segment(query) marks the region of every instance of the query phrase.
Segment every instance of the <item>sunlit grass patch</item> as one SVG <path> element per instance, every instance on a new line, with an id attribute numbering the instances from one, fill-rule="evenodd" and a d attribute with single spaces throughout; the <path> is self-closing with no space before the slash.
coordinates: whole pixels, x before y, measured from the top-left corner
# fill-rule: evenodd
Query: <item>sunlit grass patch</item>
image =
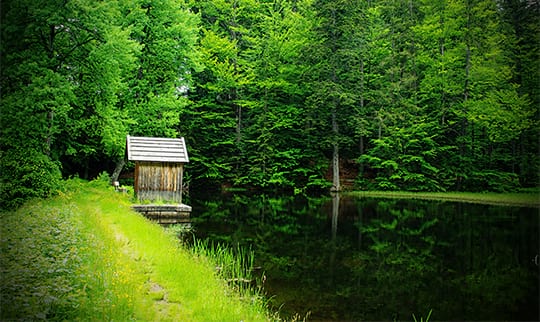
<path id="1" fill-rule="evenodd" d="M 69 320 L 150 319 L 155 317 L 142 297 L 145 279 L 136 266 L 130 265 L 125 255 L 118 251 L 118 243 L 92 212 L 86 212 L 68 196 L 62 196 L 54 199 L 33 201 L 15 211 L 2 214 L 2 284 L 2 306 L 1 315 L 2 319 L 28 319 Z"/>
<path id="2" fill-rule="evenodd" d="M 25 319 L 74 320 L 102 321 L 107 320 L 126 321 L 131 320 L 154 321 L 264 321 L 271 319 L 261 299 L 245 301 L 239 293 L 228 286 L 225 280 L 219 278 L 210 259 L 195 254 L 181 245 L 177 237 L 131 210 L 128 196 L 114 192 L 103 182 L 86 183 L 78 180 L 71 180 L 68 184 L 68 194 L 49 200 L 33 201 L 13 212 L 1 213 L 2 226 L 1 243 L 1 320 Z"/>

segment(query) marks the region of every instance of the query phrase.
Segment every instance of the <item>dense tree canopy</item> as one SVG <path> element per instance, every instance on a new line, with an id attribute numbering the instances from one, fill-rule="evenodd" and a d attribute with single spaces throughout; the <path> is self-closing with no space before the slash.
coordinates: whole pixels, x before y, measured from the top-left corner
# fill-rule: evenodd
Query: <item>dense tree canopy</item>
<path id="1" fill-rule="evenodd" d="M 346 184 L 365 189 L 506 191 L 538 186 L 540 165 L 538 142 L 540 94 L 540 4 L 536 1 L 514 0 L 409 0 L 405 1 L 313 0 L 183 0 L 47 1 L 7 0 L 1 2 L 1 131 L 0 141 L 2 205 L 15 204 L 28 197 L 49 195 L 60 183 L 61 176 L 90 176 L 114 169 L 115 163 L 123 160 L 125 135 L 186 136 L 192 161 L 188 171 L 193 184 L 210 183 L 302 191 Z"/>

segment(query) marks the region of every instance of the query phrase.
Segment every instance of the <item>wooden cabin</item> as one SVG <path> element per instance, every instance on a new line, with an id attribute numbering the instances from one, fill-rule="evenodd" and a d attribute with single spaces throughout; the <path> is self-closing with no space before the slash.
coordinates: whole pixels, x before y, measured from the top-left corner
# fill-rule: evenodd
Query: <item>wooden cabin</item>
<path id="1" fill-rule="evenodd" d="M 127 136 L 127 152 L 128 160 L 135 161 L 134 188 L 138 200 L 156 201 L 181 204 L 182 202 L 183 176 L 184 164 L 189 162 L 189 160 L 184 138 L 168 138 Z"/>

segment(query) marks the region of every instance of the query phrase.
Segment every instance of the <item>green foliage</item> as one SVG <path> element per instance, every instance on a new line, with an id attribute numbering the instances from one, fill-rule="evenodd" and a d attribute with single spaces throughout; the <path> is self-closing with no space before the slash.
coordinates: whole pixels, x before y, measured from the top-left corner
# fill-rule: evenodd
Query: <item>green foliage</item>
<path id="1" fill-rule="evenodd" d="M 52 163 L 60 162 L 64 177 L 76 174 L 86 178 L 102 172 L 124 156 L 126 134 L 154 136 L 186 137 L 192 162 L 189 170 L 195 182 L 302 191 L 309 187 L 326 188 L 331 160 L 361 161 L 347 177 L 357 174 L 360 187 L 422 191 L 467 190 L 510 190 L 514 186 L 532 187 L 540 183 L 538 148 L 538 108 L 540 101 L 538 57 L 538 4 L 515 0 L 435 1 L 338 1 L 288 0 L 272 3 L 260 0 L 230 1 L 163 1 L 123 0 L 98 2 L 86 0 L 72 2 L 52 1 L 9 0 L 1 2 L 1 112 L 0 147 L 9 160 L 10 150 L 27 149 L 46 156 Z"/>
<path id="2" fill-rule="evenodd" d="M 236 185 L 248 185 L 264 188 L 292 189 L 305 187 L 312 177 L 316 177 L 319 169 L 303 166 L 311 161 L 314 155 L 312 147 L 305 145 L 305 138 L 302 99 L 307 87 L 296 80 L 307 70 L 307 64 L 301 60 L 303 53 L 312 38 L 311 29 L 313 24 L 306 15 L 310 14 L 307 1 L 300 1 L 294 5 L 288 1 L 270 6 L 264 2 L 254 1 L 234 3 L 214 3 L 210 1 L 197 1 L 193 5 L 201 15 L 203 23 L 203 36 L 200 42 L 200 49 L 205 69 L 193 75 L 199 85 L 195 90 L 192 97 L 194 104 L 183 116 L 182 132 L 186 133 L 189 145 L 193 147 L 195 177 L 206 180 L 228 181 Z"/>
<path id="3" fill-rule="evenodd" d="M 437 191 L 445 190 L 448 188 L 444 179 L 450 175 L 440 168 L 439 162 L 447 156 L 452 147 L 439 145 L 436 125 L 422 122 L 407 128 L 400 128 L 392 129 L 388 135 L 380 139 L 373 140 L 373 148 L 367 153 L 361 156 L 359 161 L 367 163 L 371 167 L 379 170 L 376 180 L 376 184 L 370 187 L 371 189 L 392 190 Z"/>
<path id="4" fill-rule="evenodd" d="M 475 102 L 469 104 L 470 108 L 469 119 L 487 130 L 487 135 L 490 141 L 498 143 L 512 140 L 520 136 L 522 132 L 532 126 L 534 111 L 526 97 L 521 97 L 515 89 L 504 89 L 506 90 L 493 91 L 488 93 L 487 97 Z"/>
<path id="5" fill-rule="evenodd" d="M 117 2 L 105 2 L 96 4 L 91 1 L 79 1 L 66 4 L 59 2 L 5 1 L 2 5 L 2 38 L 4 53 L 2 63 L 2 131 L 1 148 L 10 156 L 10 150 L 27 149 L 29 155 L 42 153 L 54 163 L 61 162 L 65 165 L 62 169 L 71 175 L 70 169 L 73 164 L 88 167 L 89 160 L 104 154 L 115 156 L 123 154 L 123 142 L 119 144 L 118 133 L 126 133 L 122 129 L 125 125 L 122 113 L 115 110 L 118 97 L 123 89 L 122 83 L 124 74 L 135 65 L 131 53 L 137 49 L 132 46 L 127 33 L 119 27 Z M 55 170 L 51 170 L 51 176 L 56 176 Z"/>
<path id="6" fill-rule="evenodd" d="M 90 184 L 93 186 L 103 188 L 112 188 L 111 185 L 111 180 L 110 176 L 107 172 L 103 172 L 99 174 L 97 178 L 91 181 Z"/>
<path id="7" fill-rule="evenodd" d="M 51 161 L 49 157 L 39 152 L 32 150 L 17 150 L 13 149 L 6 152 L 1 152 L 0 157 L 0 209 L 11 208 L 21 205 L 24 201 L 30 198 L 45 198 L 53 195 L 63 188 L 59 164 L 57 162 Z"/>
<path id="8" fill-rule="evenodd" d="M 466 183 L 471 191 L 484 191 L 505 192 L 509 192 L 516 191 L 519 185 L 519 179 L 517 175 L 518 174 L 506 172 L 493 170 L 481 170 L 471 173 L 470 177 L 466 179 Z"/>
<path id="9" fill-rule="evenodd" d="M 122 98 L 121 103 L 134 121 L 128 128 L 128 133 L 134 135 L 176 137 L 181 111 L 188 103 L 186 95 L 191 86 L 191 72 L 198 69 L 197 52 L 194 47 L 198 36 L 198 17 L 187 10 L 186 6 L 181 2 L 169 0 L 165 1 L 135 1 L 125 8 L 126 12 L 125 20 L 130 32 L 130 37 L 135 40 L 141 49 L 136 53 L 137 69 L 132 71 L 127 78 L 126 83 L 127 89 Z"/>

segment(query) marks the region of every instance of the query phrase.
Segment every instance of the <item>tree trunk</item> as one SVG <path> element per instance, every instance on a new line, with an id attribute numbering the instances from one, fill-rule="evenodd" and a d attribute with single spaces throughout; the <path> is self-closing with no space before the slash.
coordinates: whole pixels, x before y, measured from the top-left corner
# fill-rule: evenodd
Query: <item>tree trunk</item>
<path id="1" fill-rule="evenodd" d="M 50 157 L 52 148 L 53 132 L 54 111 L 49 111 L 47 115 L 48 122 L 48 126 L 46 142 L 45 153 L 48 157 Z"/>
<path id="2" fill-rule="evenodd" d="M 360 136 L 359 145 L 360 155 L 362 156 L 364 153 L 365 149 L 364 140 L 364 136 L 362 135 Z M 365 162 L 360 162 L 360 173 L 362 176 L 365 170 L 364 163 Z"/>
<path id="3" fill-rule="evenodd" d="M 333 172 L 333 182 L 332 191 L 336 191 L 336 192 L 341 190 L 340 185 L 339 161 L 339 146 L 337 142 L 333 142 L 333 158 L 332 162 Z"/>
<path id="4" fill-rule="evenodd" d="M 120 158 L 122 159 L 117 160 L 115 168 L 112 175 L 111 176 L 111 184 L 114 184 L 114 182 L 118 181 L 119 176 L 126 162 L 125 163 L 125 158 Z"/>
<path id="5" fill-rule="evenodd" d="M 341 190 L 340 185 L 339 159 L 339 130 L 337 118 L 337 108 L 339 104 L 339 99 L 334 99 L 332 111 L 332 132 L 334 137 L 332 145 L 333 145 L 332 167 L 333 169 L 333 183 L 331 191 L 335 191 L 336 192 Z M 334 83 L 338 80 L 334 69 L 333 77 Z"/>
<path id="6" fill-rule="evenodd" d="M 364 66 L 364 62 L 363 59 L 360 63 L 360 74 L 361 78 L 360 83 L 360 107 L 361 113 L 364 113 L 365 103 L 364 97 L 365 87 Z M 364 127 L 362 124 L 361 132 L 359 140 L 359 149 L 360 155 L 364 155 Z M 362 161 L 360 164 L 360 174 L 363 175 L 364 171 L 364 164 Z"/>
<path id="7" fill-rule="evenodd" d="M 339 158 L 339 147 L 338 136 L 339 130 L 337 122 L 337 113 L 336 109 L 337 103 L 336 104 L 332 111 L 332 128 L 334 137 L 333 142 L 333 154 L 332 158 L 333 180 L 332 191 L 341 191 L 340 184 Z"/>

